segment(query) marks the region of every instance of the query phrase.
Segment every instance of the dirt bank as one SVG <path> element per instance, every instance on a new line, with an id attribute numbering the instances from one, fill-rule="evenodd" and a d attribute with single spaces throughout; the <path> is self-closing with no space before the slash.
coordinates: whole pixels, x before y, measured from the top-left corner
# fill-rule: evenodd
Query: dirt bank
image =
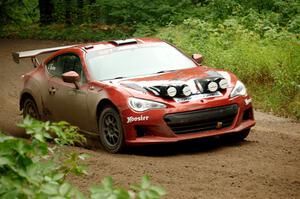
<path id="1" fill-rule="evenodd" d="M 91 154 L 93 156 L 87 161 L 90 171 L 88 176 L 71 178 L 71 181 L 83 190 L 101 180 L 105 176 L 111 175 L 116 182 L 124 185 L 134 182 L 138 182 L 142 175 L 147 174 L 151 177 L 153 183 L 158 184 L 166 188 L 169 193 L 166 198 L 280 198 L 300 198 L 300 123 L 287 119 L 274 116 L 259 112 L 254 112 L 258 123 L 247 139 L 241 143 L 224 143 L 217 139 L 208 139 L 174 144 L 134 148 L 125 154 L 112 155 L 100 150 L 93 151 L 79 148 L 68 148 L 68 150 L 74 150 Z M 20 87 L 20 75 L 32 69 L 30 61 L 23 61 L 18 65 L 12 61 L 10 52 L 62 45 L 64 42 L 50 41 L 20 40 L 0 40 L 0 130 L 19 136 L 23 136 L 23 131 L 14 125 L 21 120 L 18 109 L 18 98 Z"/>

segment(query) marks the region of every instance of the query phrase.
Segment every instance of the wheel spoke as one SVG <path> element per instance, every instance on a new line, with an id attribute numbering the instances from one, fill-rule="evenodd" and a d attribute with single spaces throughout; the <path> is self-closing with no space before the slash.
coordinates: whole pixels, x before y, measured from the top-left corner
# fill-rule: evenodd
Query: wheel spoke
<path id="1" fill-rule="evenodd" d="M 115 143 L 113 137 L 114 136 L 110 136 L 110 142 L 113 146 Z"/>
<path id="2" fill-rule="evenodd" d="M 115 134 L 112 136 L 118 140 L 119 138 L 120 137 L 116 134 Z"/>
<path id="3" fill-rule="evenodd" d="M 113 144 L 116 144 L 118 139 L 114 136 L 112 136 Z"/>
<path id="4" fill-rule="evenodd" d="M 118 127 L 114 127 L 114 132 L 118 134 L 119 132 L 119 131 Z"/>
<path id="5" fill-rule="evenodd" d="M 112 122 L 113 124 L 113 119 L 111 115 L 110 114 L 108 118 L 111 125 Z"/>

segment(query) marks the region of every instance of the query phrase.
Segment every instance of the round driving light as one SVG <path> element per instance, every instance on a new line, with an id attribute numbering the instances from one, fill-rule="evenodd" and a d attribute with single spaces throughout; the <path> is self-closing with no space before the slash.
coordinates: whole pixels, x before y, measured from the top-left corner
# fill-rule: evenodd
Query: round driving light
<path id="1" fill-rule="evenodd" d="M 182 88 L 182 94 L 187 97 L 188 95 L 189 97 L 192 93 L 190 87 L 188 85 L 184 85 Z"/>
<path id="2" fill-rule="evenodd" d="M 167 88 L 167 93 L 169 97 L 173 97 L 176 96 L 177 92 L 177 89 L 173 86 L 171 86 Z"/>
<path id="3" fill-rule="evenodd" d="M 225 89 L 228 88 L 228 81 L 225 79 L 221 79 L 219 82 L 219 86 L 221 89 Z"/>
<path id="4" fill-rule="evenodd" d="M 218 84 L 215 82 L 210 82 L 207 87 L 209 88 L 207 89 L 211 92 L 214 92 L 218 90 Z"/>

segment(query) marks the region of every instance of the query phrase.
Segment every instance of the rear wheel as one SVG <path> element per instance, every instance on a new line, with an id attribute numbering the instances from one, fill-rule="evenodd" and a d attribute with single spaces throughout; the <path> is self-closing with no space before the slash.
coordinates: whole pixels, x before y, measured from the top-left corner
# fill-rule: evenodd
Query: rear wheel
<path id="1" fill-rule="evenodd" d="M 250 133 L 250 129 L 245 129 L 245 130 L 235 133 L 223 135 L 222 137 L 224 140 L 231 141 L 243 141 L 249 134 Z"/>
<path id="2" fill-rule="evenodd" d="M 107 105 L 101 113 L 99 119 L 98 125 L 99 125 L 100 140 L 102 145 L 104 149 L 111 153 L 116 153 L 121 152 L 125 145 L 124 142 L 124 137 L 122 125 L 119 113 L 112 107 Z"/>
<path id="3" fill-rule="evenodd" d="M 36 119 L 40 119 L 40 117 L 37 106 L 34 100 L 30 98 L 26 98 L 23 105 L 23 118 L 24 118 L 28 115 L 33 118 Z"/>

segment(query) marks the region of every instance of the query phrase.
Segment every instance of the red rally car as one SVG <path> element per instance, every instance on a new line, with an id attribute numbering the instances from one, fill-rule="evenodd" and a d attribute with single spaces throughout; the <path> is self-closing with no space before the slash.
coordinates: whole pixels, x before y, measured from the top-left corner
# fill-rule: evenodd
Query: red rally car
<path id="1" fill-rule="evenodd" d="M 24 84 L 20 99 L 20 108 L 24 116 L 28 115 L 41 120 L 59 121 L 64 120 L 79 127 L 82 132 L 97 135 L 104 149 L 113 153 L 120 152 L 126 145 L 134 145 L 171 142 L 219 135 L 241 140 L 247 136 L 251 127 L 255 125 L 251 98 L 247 93 L 244 84 L 232 73 L 201 65 L 202 58 L 201 54 L 194 54 L 191 58 L 172 45 L 158 39 L 142 38 L 119 40 L 82 45 L 75 45 L 12 53 L 14 61 L 18 63 L 21 58 L 31 58 L 36 69 L 22 76 Z M 40 63 L 36 56 L 43 54 L 54 52 L 47 59 Z"/>

